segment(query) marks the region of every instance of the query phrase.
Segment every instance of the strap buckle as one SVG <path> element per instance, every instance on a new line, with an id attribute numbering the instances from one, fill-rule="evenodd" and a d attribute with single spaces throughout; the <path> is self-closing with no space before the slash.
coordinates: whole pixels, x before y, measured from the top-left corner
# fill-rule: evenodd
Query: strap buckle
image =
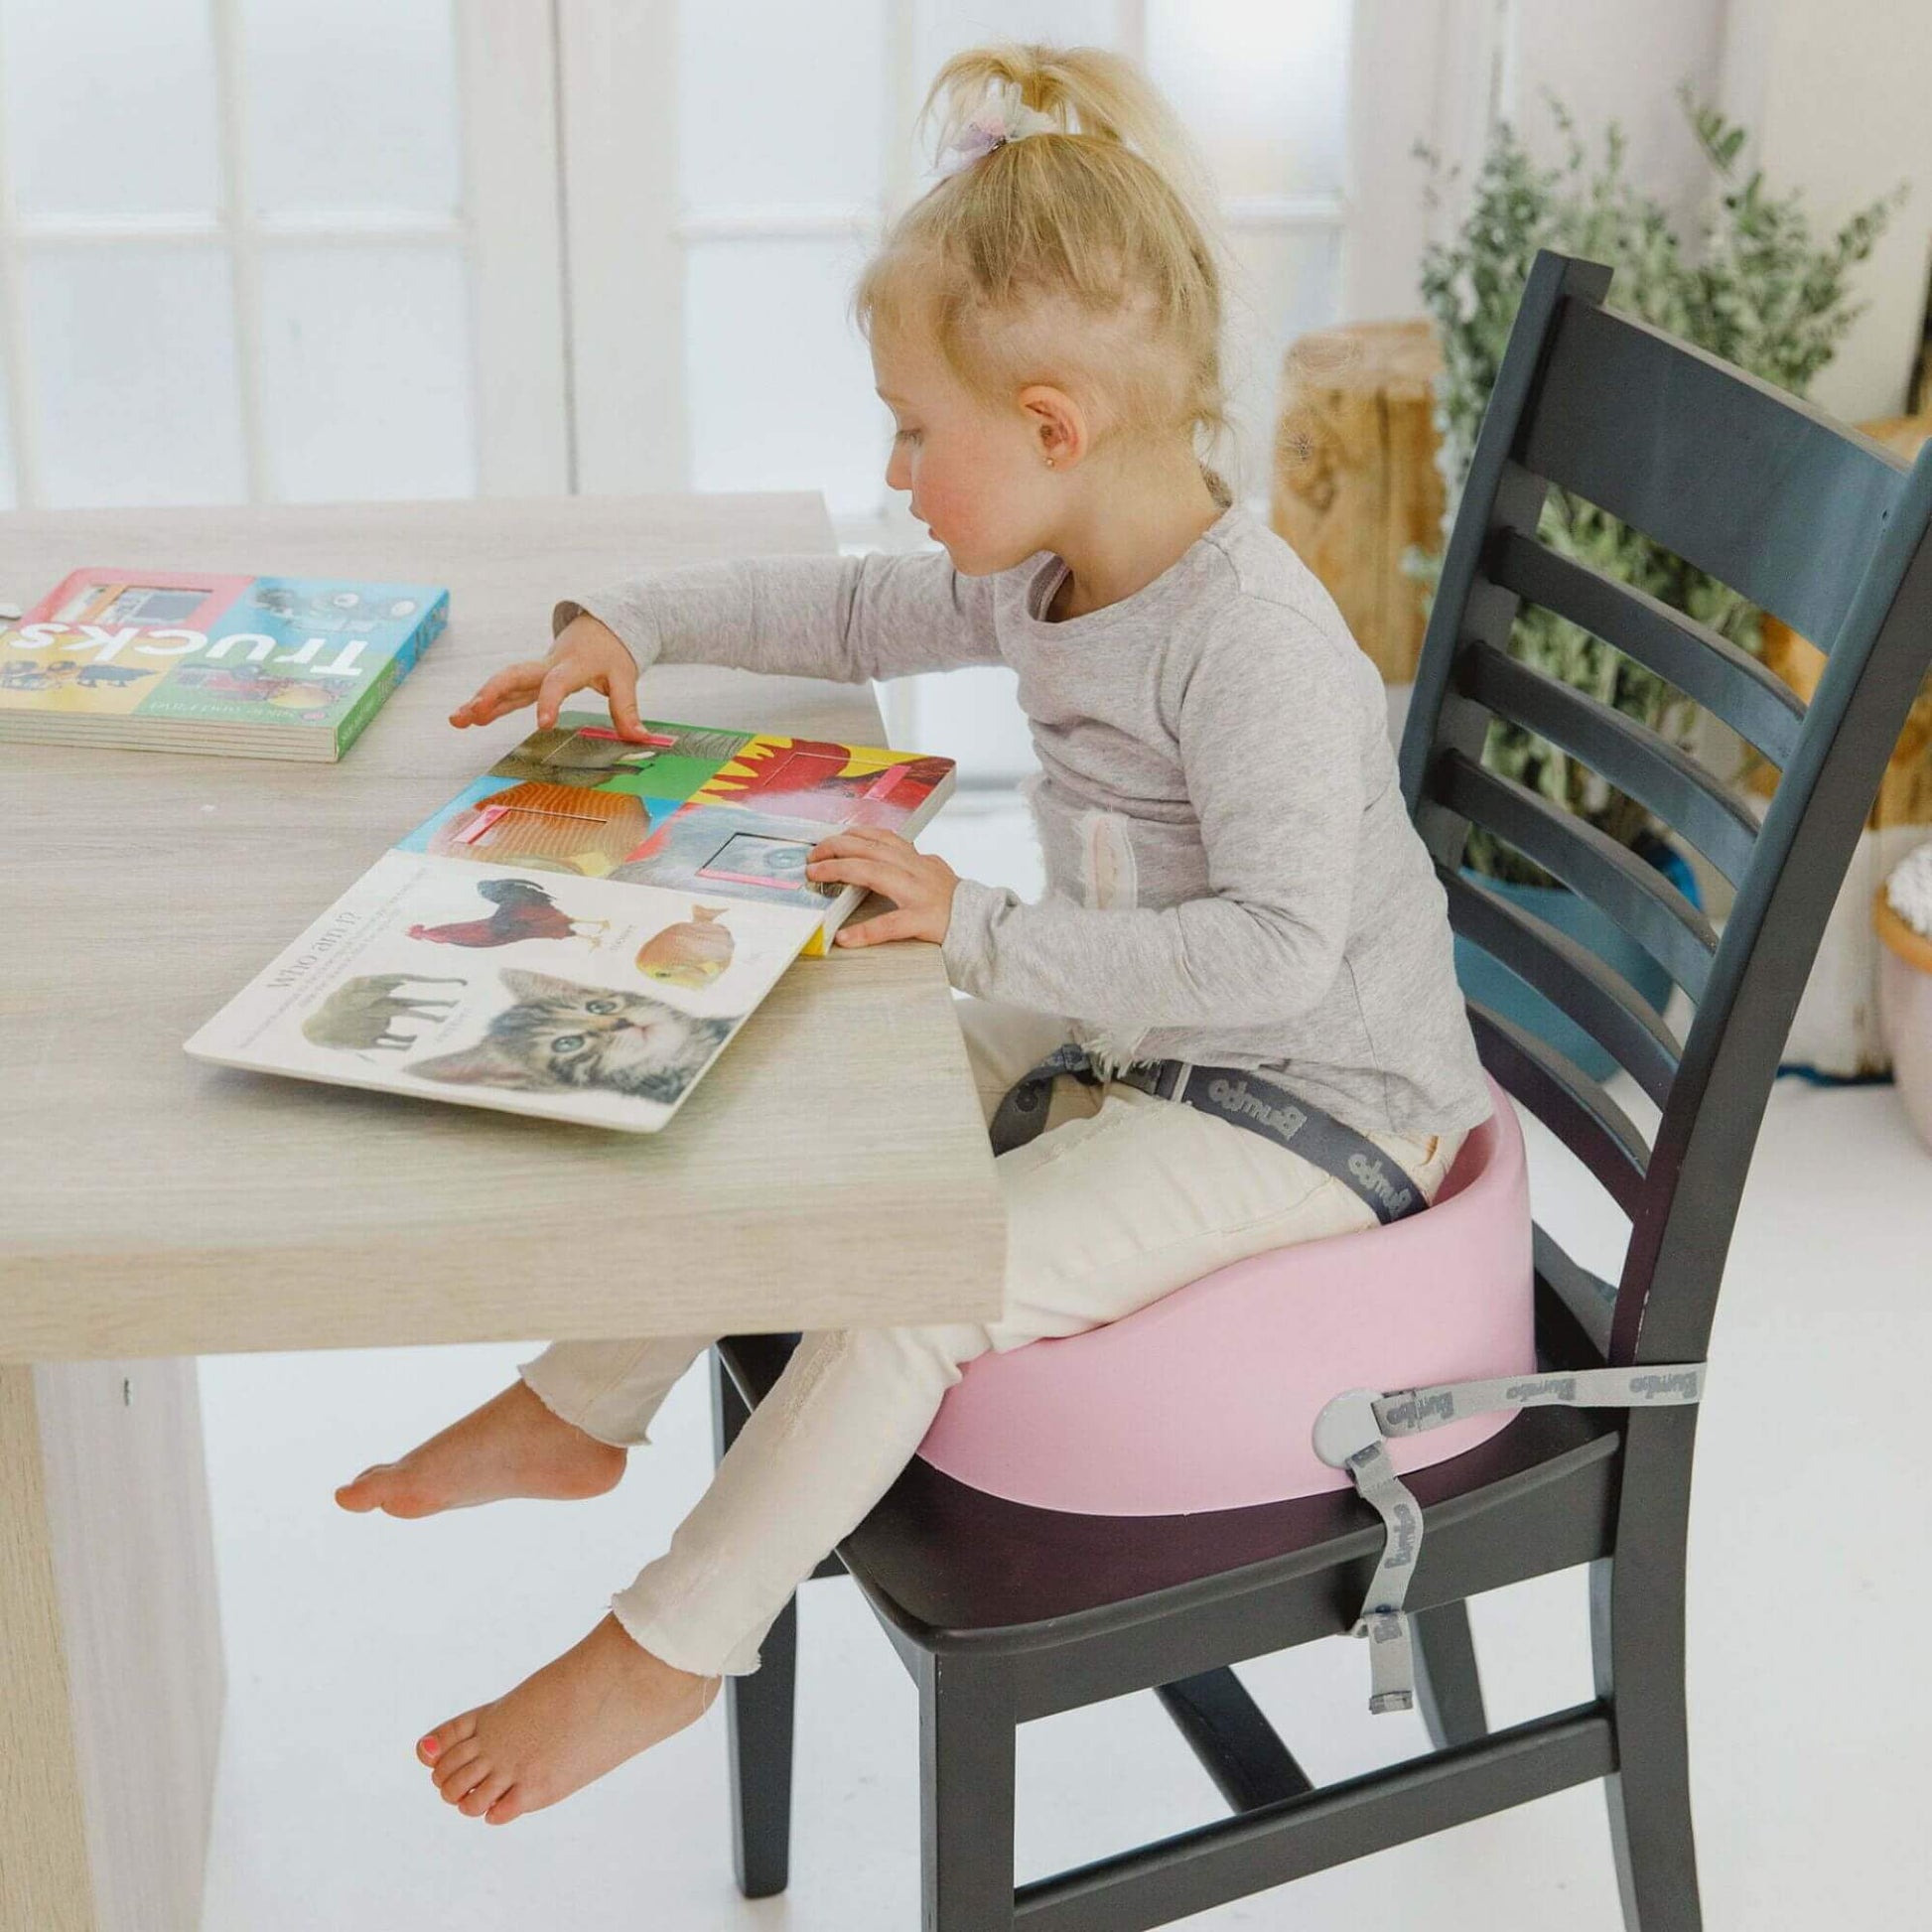
<path id="1" fill-rule="evenodd" d="M 1414 1709 L 1415 1678 L 1412 1636 L 1403 1601 L 1423 1545 L 1424 1523 L 1421 1505 L 1399 1476 L 1386 1448 L 1387 1439 L 1415 1434 L 1483 1413 L 1534 1406 L 1598 1407 L 1678 1406 L 1701 1401 L 1708 1362 L 1555 1371 L 1399 1390 L 1379 1395 L 1360 1388 L 1343 1391 L 1323 1406 L 1311 1428 L 1314 1453 L 1328 1466 L 1346 1469 L 1357 1492 L 1376 1509 L 1384 1524 L 1384 1546 L 1353 1633 L 1370 1639 L 1371 1715 Z"/>

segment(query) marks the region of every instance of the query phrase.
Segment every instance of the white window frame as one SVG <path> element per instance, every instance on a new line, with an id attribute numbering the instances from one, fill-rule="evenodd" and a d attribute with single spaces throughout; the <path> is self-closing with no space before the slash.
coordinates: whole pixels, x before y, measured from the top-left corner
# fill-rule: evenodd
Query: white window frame
<path id="1" fill-rule="evenodd" d="M 205 218 L 21 217 L 16 210 L 4 148 L 0 143 L 0 362 L 4 362 L 16 504 L 25 509 L 44 505 L 45 480 L 36 398 L 34 347 L 24 308 L 24 261 L 31 252 L 137 245 L 223 243 L 229 258 L 236 382 L 248 501 L 279 497 L 263 423 L 259 263 L 279 247 L 458 245 L 468 271 L 479 494 L 548 494 L 571 487 L 556 136 L 555 21 L 550 9 L 512 0 L 452 0 L 463 168 L 462 207 L 444 219 L 355 211 L 263 217 L 252 207 L 243 117 L 247 110 L 238 0 L 210 0 L 219 174 L 217 212 Z"/>

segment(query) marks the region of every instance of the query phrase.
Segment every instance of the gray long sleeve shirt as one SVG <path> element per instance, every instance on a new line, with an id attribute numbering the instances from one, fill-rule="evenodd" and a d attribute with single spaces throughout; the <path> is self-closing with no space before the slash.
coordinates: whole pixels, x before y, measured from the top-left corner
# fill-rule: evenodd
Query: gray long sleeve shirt
<path id="1" fill-rule="evenodd" d="M 1050 550 L 985 578 L 959 575 L 946 553 L 777 556 L 691 565 L 628 580 L 556 605 L 552 631 L 586 609 L 623 639 L 637 661 L 701 661 L 850 682 L 1002 661 L 1014 668 L 1040 768 L 1022 783 L 1039 833 L 1047 888 L 1038 903 L 978 880 L 959 880 L 941 952 L 952 986 L 1066 1018 L 1102 1067 L 1168 1056 L 1270 1073 L 1357 1130 L 1432 1135 L 1475 1127 L 1492 1106 L 1456 983 L 1445 895 L 1402 799 L 1381 682 L 1324 587 L 1283 538 L 1237 503 L 1153 582 L 1113 605 L 1066 620 L 1043 619 L 1068 566 Z"/>

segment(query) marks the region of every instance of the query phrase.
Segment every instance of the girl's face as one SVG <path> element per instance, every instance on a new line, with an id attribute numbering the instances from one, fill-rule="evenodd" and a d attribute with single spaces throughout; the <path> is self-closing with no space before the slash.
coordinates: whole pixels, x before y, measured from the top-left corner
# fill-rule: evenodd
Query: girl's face
<path id="1" fill-rule="evenodd" d="M 991 410 L 963 389 L 935 354 L 917 352 L 904 344 L 875 344 L 873 356 L 878 392 L 894 412 L 896 435 L 886 475 L 888 487 L 910 491 L 910 511 L 947 550 L 960 573 L 979 577 L 1011 568 L 1049 546 L 1061 498 L 1052 490 L 1060 472 L 1045 466 L 1047 454 L 1063 464 L 1060 425 L 1028 401 L 1040 395 L 1037 387 L 1023 392 L 1007 410 Z"/>

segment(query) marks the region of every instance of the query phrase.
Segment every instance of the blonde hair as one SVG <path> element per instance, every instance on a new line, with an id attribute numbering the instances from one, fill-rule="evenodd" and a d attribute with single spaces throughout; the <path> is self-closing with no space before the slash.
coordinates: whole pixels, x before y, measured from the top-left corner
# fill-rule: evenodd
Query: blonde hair
<path id="1" fill-rule="evenodd" d="M 941 152 L 993 92 L 1004 88 L 1056 123 L 1055 130 L 1009 141 L 940 181 L 900 215 L 857 280 L 851 309 L 869 342 L 877 332 L 930 342 L 967 392 L 991 406 L 1009 402 L 1020 387 L 1042 381 L 1064 388 L 1093 413 L 1096 450 L 1182 437 L 1192 446 L 1208 488 L 1225 509 L 1233 494 L 1207 457 L 1230 430 L 1220 352 L 1226 262 L 1214 231 L 1208 177 L 1178 119 L 1138 68 L 1118 53 L 1091 47 L 1058 48 L 1006 41 L 957 53 L 940 68 L 919 113 L 919 127 L 938 114 Z"/>

